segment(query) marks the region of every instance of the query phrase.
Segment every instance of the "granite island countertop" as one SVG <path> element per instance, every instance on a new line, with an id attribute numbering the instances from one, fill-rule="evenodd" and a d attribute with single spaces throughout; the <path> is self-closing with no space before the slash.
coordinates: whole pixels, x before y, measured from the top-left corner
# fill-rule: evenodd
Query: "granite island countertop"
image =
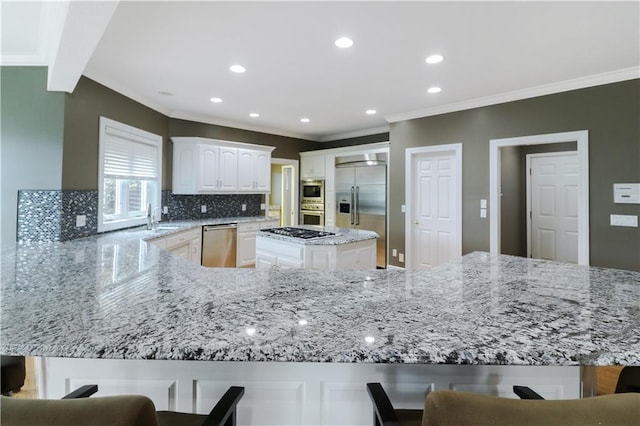
<path id="1" fill-rule="evenodd" d="M 299 225 L 293 227 L 298 228 L 333 232 L 336 235 L 317 238 L 305 239 L 298 238 L 270 233 L 263 230 L 257 231 L 257 236 L 275 240 L 289 242 L 306 245 L 340 245 L 363 241 L 379 239 L 379 235 L 374 231 L 326 226 Z"/>
<path id="2" fill-rule="evenodd" d="M 149 231 L 125 231 L 60 243 L 23 243 L 1 254 L 0 349 L 1 354 L 91 358 L 257 361 L 483 364 L 518 365 L 640 365 L 640 273 L 636 272 L 582 266 L 477 252 L 427 271 L 381 270 L 263 270 L 201 267 L 143 241 Z"/>

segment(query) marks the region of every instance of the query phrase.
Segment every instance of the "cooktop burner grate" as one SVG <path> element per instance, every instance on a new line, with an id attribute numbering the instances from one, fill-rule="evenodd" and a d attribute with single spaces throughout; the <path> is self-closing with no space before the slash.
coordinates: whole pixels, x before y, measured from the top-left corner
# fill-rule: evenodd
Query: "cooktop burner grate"
<path id="1" fill-rule="evenodd" d="M 296 238 L 305 239 L 321 238 L 324 237 L 335 236 L 336 234 L 332 232 L 315 230 L 302 228 L 288 227 L 283 227 L 279 228 L 273 228 L 265 229 L 262 231 L 274 234 L 279 235 Z"/>

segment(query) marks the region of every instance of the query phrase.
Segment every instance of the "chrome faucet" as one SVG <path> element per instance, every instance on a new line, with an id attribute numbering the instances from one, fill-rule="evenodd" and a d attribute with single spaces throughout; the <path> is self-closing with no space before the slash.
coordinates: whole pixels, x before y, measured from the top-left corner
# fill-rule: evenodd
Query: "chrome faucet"
<path id="1" fill-rule="evenodd" d="M 146 229 L 148 230 L 152 230 L 153 228 L 154 220 L 153 222 L 152 208 L 151 204 L 148 205 L 147 214 L 147 224 Z"/>

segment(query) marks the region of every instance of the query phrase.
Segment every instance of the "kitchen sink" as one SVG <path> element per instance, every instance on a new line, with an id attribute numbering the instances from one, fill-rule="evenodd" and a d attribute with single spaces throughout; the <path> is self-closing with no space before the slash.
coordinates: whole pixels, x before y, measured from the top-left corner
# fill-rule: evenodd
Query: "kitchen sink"
<path id="1" fill-rule="evenodd" d="M 153 229 L 160 231 L 163 230 L 174 230 L 182 228 L 179 226 L 158 226 Z"/>

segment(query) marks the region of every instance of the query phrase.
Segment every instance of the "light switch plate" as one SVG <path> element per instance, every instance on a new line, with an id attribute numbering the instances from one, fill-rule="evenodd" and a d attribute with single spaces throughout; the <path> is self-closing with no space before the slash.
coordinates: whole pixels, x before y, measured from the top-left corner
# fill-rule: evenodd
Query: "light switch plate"
<path id="1" fill-rule="evenodd" d="M 246 204 L 242 204 L 241 206 L 241 210 L 244 211 L 248 210 L 247 209 L 247 205 Z"/>
<path id="2" fill-rule="evenodd" d="M 201 213 L 206 213 L 207 211 L 207 206 L 205 205 L 201 205 Z"/>
<path id="3" fill-rule="evenodd" d="M 620 215 L 610 214 L 610 224 L 611 226 L 634 227 L 638 227 L 638 216 L 634 215 Z"/>
<path id="4" fill-rule="evenodd" d="M 76 218 L 76 227 L 82 227 L 86 226 L 86 215 L 77 215 Z"/>
<path id="5" fill-rule="evenodd" d="M 480 217 L 482 218 L 486 218 L 487 216 L 487 209 L 485 208 L 481 208 L 480 213 Z"/>
<path id="6" fill-rule="evenodd" d="M 402 213 L 406 213 L 406 207 L 405 205 L 401 205 L 401 211 Z"/>
<path id="7" fill-rule="evenodd" d="M 487 200 L 485 199 L 481 199 L 480 202 L 480 208 L 482 209 L 486 209 L 487 207 Z"/>
<path id="8" fill-rule="evenodd" d="M 164 214 L 168 214 L 168 206 L 163 206 L 163 212 Z"/>

